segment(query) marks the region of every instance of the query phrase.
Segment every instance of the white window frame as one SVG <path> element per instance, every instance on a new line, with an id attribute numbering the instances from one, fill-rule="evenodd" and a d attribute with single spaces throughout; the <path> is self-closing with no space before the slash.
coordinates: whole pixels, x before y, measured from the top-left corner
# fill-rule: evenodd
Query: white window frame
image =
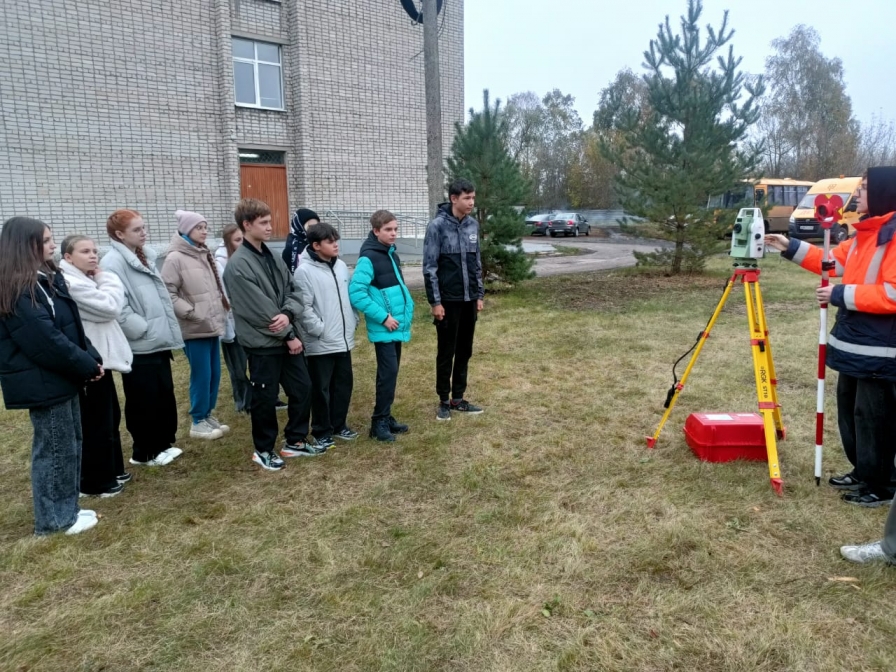
<path id="1" fill-rule="evenodd" d="M 231 36 L 232 40 L 237 39 L 252 43 L 255 54 L 255 59 L 248 59 L 232 55 L 232 64 L 237 62 L 251 64 L 253 68 L 256 104 L 252 104 L 236 101 L 236 80 L 235 69 L 232 65 L 232 74 L 234 89 L 234 100 L 235 106 L 256 109 L 261 109 L 279 111 L 285 111 L 285 94 L 283 80 L 283 54 L 282 45 L 276 43 L 236 36 Z M 281 107 L 272 107 L 261 104 L 260 87 L 260 81 L 258 68 L 259 64 L 278 67 Z M 276 47 L 278 52 L 279 62 L 272 62 L 258 59 L 258 44 Z"/>

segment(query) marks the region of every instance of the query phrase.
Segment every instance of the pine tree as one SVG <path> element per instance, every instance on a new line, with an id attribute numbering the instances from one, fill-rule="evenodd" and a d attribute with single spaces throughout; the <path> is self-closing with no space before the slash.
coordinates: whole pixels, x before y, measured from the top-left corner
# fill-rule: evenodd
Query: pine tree
<path id="1" fill-rule="evenodd" d="M 481 237 L 480 243 L 484 278 L 513 283 L 533 276 L 531 259 L 522 250 L 522 238 L 526 233 L 524 216 L 517 208 L 528 200 L 529 185 L 522 175 L 519 164 L 513 159 L 508 149 L 508 126 L 499 100 L 491 107 L 487 89 L 483 97 L 484 102 L 482 111 L 470 110 L 470 119 L 466 125 L 457 124 L 451 155 L 446 161 L 448 182 L 461 178 L 469 179 L 476 186 L 476 201 L 473 215 L 479 221 Z"/>
<path id="2" fill-rule="evenodd" d="M 756 177 L 762 148 L 743 142 L 751 125 L 758 120 L 757 102 L 765 87 L 761 78 L 751 80 L 738 70 L 742 59 L 735 59 L 730 44 L 726 58 L 715 54 L 732 38 L 726 11 L 719 31 L 707 25 L 705 42 L 698 24 L 703 9 L 701 0 L 689 0 L 687 17 L 681 17 L 681 35 L 672 33 L 668 15 L 644 56 L 647 73 L 643 76 L 649 103 L 648 119 L 644 118 L 644 109 L 629 105 L 620 94 L 614 102 L 618 113 L 614 115 L 619 143 L 604 143 L 603 150 L 621 168 L 616 179 L 616 192 L 625 211 L 654 224 L 661 237 L 674 242 L 674 248 L 636 256 L 640 265 L 667 266 L 673 274 L 701 269 L 708 255 L 718 252 L 725 223 L 716 224 L 706 206 L 709 196 L 738 188 L 746 178 Z"/>

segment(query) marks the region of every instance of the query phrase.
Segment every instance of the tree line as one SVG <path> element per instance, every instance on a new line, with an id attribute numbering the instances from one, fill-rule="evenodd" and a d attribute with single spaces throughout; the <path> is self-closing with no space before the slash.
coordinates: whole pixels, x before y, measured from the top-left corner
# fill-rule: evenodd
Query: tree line
<path id="1" fill-rule="evenodd" d="M 840 58 L 829 58 L 822 52 L 820 35 L 810 26 L 798 25 L 786 36 L 774 40 L 762 76 L 744 74 L 745 80 L 765 83 L 765 93 L 757 102 L 757 121 L 741 141 L 745 148 L 750 144 L 759 154 L 758 172 L 767 177 L 786 177 L 814 181 L 837 175 L 858 175 L 870 165 L 896 165 L 896 121 L 877 114 L 864 123 L 855 118 Z M 619 169 L 601 149 L 601 144 L 617 142 L 619 103 L 639 109 L 644 120 L 651 114 L 646 78 L 626 67 L 602 91 L 590 124 L 586 125 L 576 111 L 574 97 L 555 89 L 541 96 L 529 91 L 510 95 L 504 108 L 508 123 L 509 149 L 531 186 L 526 205 L 535 208 L 617 208 L 621 203 L 613 182 Z"/>
<path id="2" fill-rule="evenodd" d="M 575 98 L 556 89 L 541 97 L 531 92 L 514 94 L 503 107 L 500 101 L 491 104 L 486 90 L 481 111 L 471 109 L 468 123 L 458 125 L 446 176 L 470 178 L 477 186 L 477 214 L 482 227 L 483 261 L 487 277 L 512 282 L 531 276 L 531 264 L 520 245 L 525 229 L 520 206 L 543 209 L 621 208 L 650 228 L 651 235 L 673 244 L 649 254 L 636 254 L 639 265 L 662 267 L 672 273 L 701 271 L 707 258 L 723 248 L 728 221 L 705 207 L 710 196 L 743 188 L 743 181 L 761 176 L 817 180 L 842 174 L 858 175 L 870 165 L 896 164 L 896 125 L 878 116 L 864 125 L 854 118 L 840 60 L 822 54 L 818 33 L 805 25 L 796 26 L 788 36 L 774 40 L 763 75 L 745 73 L 731 43 L 734 33 L 725 10 L 720 26 L 701 25 L 702 0 L 690 0 L 676 30 L 667 15 L 644 54 L 643 73 L 624 68 L 604 90 L 587 129 L 574 107 Z"/>

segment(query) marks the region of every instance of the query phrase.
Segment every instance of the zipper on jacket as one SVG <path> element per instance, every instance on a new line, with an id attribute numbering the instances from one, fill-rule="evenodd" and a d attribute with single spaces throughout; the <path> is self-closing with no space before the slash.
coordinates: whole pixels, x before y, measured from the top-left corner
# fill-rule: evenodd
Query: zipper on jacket
<path id="1" fill-rule="evenodd" d="M 346 352 L 350 352 L 347 341 L 347 327 L 344 315 L 344 309 L 340 291 L 339 290 L 339 285 L 334 266 L 330 266 L 331 273 L 333 277 L 336 286 L 340 309 L 340 314 L 343 324 L 343 337 L 346 349 Z"/>
<path id="2" fill-rule="evenodd" d="M 402 291 L 403 296 L 406 303 L 405 306 L 405 313 L 404 317 L 408 324 L 408 329 L 410 329 L 410 323 L 412 320 L 412 315 L 410 320 L 407 319 L 407 309 L 411 302 L 411 298 L 408 290 L 403 280 L 400 270 L 394 260 L 390 249 L 389 257 L 395 271 L 397 280 Z"/>

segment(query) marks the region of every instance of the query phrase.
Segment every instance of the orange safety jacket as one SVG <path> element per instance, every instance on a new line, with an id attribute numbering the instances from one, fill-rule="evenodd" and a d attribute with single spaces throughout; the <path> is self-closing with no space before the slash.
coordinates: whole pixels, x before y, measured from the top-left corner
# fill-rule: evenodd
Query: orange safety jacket
<path id="1" fill-rule="evenodd" d="M 826 362 L 829 367 L 842 373 L 859 378 L 880 378 L 896 381 L 896 243 L 892 242 L 896 233 L 896 213 L 892 212 L 885 215 L 867 218 L 855 224 L 856 235 L 840 244 L 830 252 L 835 266 L 830 271 L 831 276 L 841 278 L 841 284 L 833 286 L 830 303 L 838 308 L 836 322 L 829 337 Z M 788 249 L 781 255 L 808 270 L 818 274 L 822 273 L 823 250 L 804 241 L 791 240 Z"/>

